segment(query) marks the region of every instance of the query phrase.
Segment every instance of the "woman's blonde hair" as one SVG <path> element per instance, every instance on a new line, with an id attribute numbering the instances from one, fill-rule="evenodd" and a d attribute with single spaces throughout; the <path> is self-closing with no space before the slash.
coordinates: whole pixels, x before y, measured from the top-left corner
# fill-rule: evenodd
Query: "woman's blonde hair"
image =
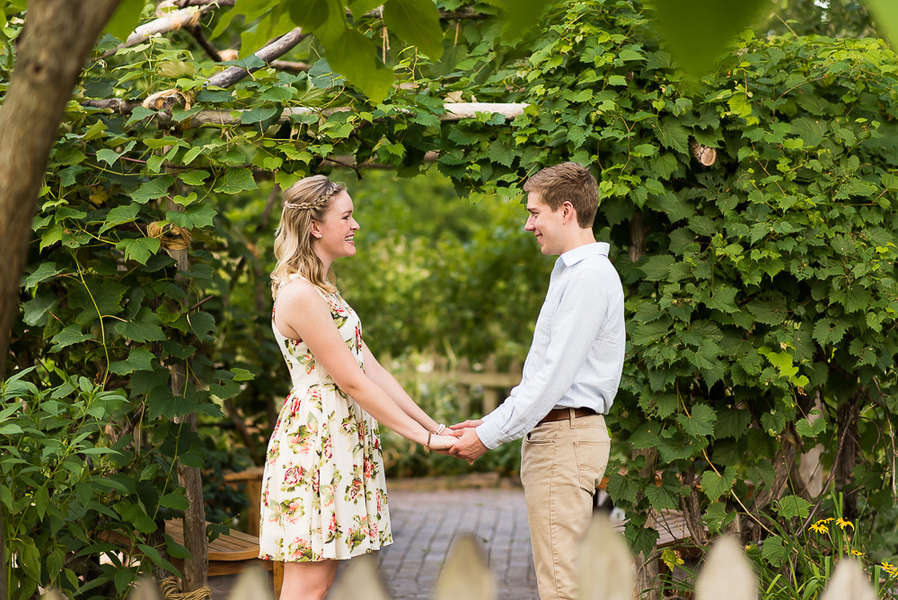
<path id="1" fill-rule="evenodd" d="M 283 207 L 281 220 L 276 233 L 274 252 L 277 262 L 275 269 L 271 272 L 271 290 L 274 297 L 280 284 L 287 281 L 290 275 L 298 273 L 314 285 L 329 293 L 336 291 L 336 287 L 328 278 L 329 273 L 324 272 L 324 266 L 313 250 L 311 229 L 312 221 L 322 222 L 324 217 L 330 206 L 330 199 L 346 189 L 342 183 L 332 182 L 323 174 L 302 179 L 283 192 Z"/>

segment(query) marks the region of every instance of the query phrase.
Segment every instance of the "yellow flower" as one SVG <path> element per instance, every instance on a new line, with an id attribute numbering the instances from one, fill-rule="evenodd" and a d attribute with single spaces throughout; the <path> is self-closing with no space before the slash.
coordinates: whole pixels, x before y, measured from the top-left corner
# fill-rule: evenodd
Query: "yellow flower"
<path id="1" fill-rule="evenodd" d="M 809 528 L 810 529 L 819 534 L 823 534 L 828 533 L 829 530 L 824 521 L 818 521 L 818 522 L 811 524 Z"/>
<path id="2" fill-rule="evenodd" d="M 842 518 L 839 518 L 836 522 L 836 524 L 840 526 L 843 531 L 847 526 L 850 526 L 853 532 L 855 529 L 855 527 L 852 522 L 846 520 Z"/>
<path id="3" fill-rule="evenodd" d="M 881 565 L 883 569 L 884 570 L 891 575 L 895 575 L 898 570 L 896 567 L 891 564 L 887 562 L 883 561 Z"/>
<path id="4" fill-rule="evenodd" d="M 829 523 L 835 520 L 834 518 L 830 517 L 831 518 L 827 518 L 820 521 L 819 522 L 825 523 Z"/>
<path id="5" fill-rule="evenodd" d="M 863 553 L 857 550 L 853 549 L 852 548 L 851 552 L 854 556 L 863 557 L 864 555 Z"/>

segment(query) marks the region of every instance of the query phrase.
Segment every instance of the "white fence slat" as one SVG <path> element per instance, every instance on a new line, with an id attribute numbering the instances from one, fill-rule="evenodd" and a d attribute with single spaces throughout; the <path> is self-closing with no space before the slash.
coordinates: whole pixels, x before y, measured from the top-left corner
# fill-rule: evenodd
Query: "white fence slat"
<path id="1" fill-rule="evenodd" d="M 433 596 L 434 600 L 496 600 L 496 586 L 494 576 L 488 566 L 486 557 L 481 547 L 472 535 L 465 535 L 457 538 L 450 551 L 436 583 Z"/>
<path id="2" fill-rule="evenodd" d="M 230 600 L 245 600 L 249 599 L 258 600 L 274 600 L 271 581 L 265 571 L 259 567 L 250 567 L 241 573 L 229 595 Z"/>
<path id="3" fill-rule="evenodd" d="M 603 513 L 597 513 L 592 520 L 580 548 L 579 573 L 580 600 L 631 600 L 634 596 L 634 587 L 635 583 L 633 558 L 622 535 L 613 528 L 609 519 Z"/>
<path id="4" fill-rule="evenodd" d="M 367 554 L 348 560 L 345 569 L 339 576 L 327 596 L 328 600 L 391 600 L 377 571 L 377 561 L 373 555 Z"/>
<path id="5" fill-rule="evenodd" d="M 873 587 L 860 564 L 856 560 L 847 558 L 842 560 L 837 564 L 829 583 L 821 595 L 820 600 L 878 600 Z"/>
<path id="6" fill-rule="evenodd" d="M 758 584 L 749 561 L 736 541 L 731 536 L 723 536 L 716 541 L 711 549 L 698 577 L 695 586 L 696 600 L 718 600 L 723 597 L 729 600 L 756 600 L 758 596 Z"/>
<path id="7" fill-rule="evenodd" d="M 162 600 L 162 595 L 154 579 L 147 577 L 139 581 L 132 590 L 131 594 L 129 596 L 129 600 Z"/>

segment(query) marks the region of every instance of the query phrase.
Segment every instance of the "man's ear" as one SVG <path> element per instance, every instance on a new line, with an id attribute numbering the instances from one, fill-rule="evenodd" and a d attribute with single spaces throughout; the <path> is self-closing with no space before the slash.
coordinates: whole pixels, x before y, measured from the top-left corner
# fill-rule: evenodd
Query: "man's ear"
<path id="1" fill-rule="evenodd" d="M 562 205 L 561 210 L 562 208 L 563 223 L 567 224 L 570 220 L 576 221 L 577 217 L 576 215 L 576 211 L 571 202 L 565 201 Z"/>

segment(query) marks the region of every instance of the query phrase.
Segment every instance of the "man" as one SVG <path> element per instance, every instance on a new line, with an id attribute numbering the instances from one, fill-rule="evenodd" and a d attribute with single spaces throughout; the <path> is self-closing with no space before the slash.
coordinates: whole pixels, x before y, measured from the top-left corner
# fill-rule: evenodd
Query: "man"
<path id="1" fill-rule="evenodd" d="M 472 462 L 495 446 L 524 436 L 521 468 L 540 600 L 571 599 L 578 597 L 576 555 L 592 515 L 593 497 L 607 465 L 610 441 L 603 417 L 610 408 L 620 383 L 625 348 L 624 297 L 619 277 L 608 258 L 609 244 L 596 242 L 592 228 L 598 204 L 598 187 L 592 175 L 578 163 L 565 163 L 543 169 L 528 180 L 523 189 L 528 193 L 526 230 L 534 234 L 544 255 L 560 255 L 552 272 L 547 296 L 538 316 L 532 343 L 524 366 L 522 380 L 502 405 L 479 421 L 468 421 L 452 426 L 459 438 L 449 453 Z"/>

